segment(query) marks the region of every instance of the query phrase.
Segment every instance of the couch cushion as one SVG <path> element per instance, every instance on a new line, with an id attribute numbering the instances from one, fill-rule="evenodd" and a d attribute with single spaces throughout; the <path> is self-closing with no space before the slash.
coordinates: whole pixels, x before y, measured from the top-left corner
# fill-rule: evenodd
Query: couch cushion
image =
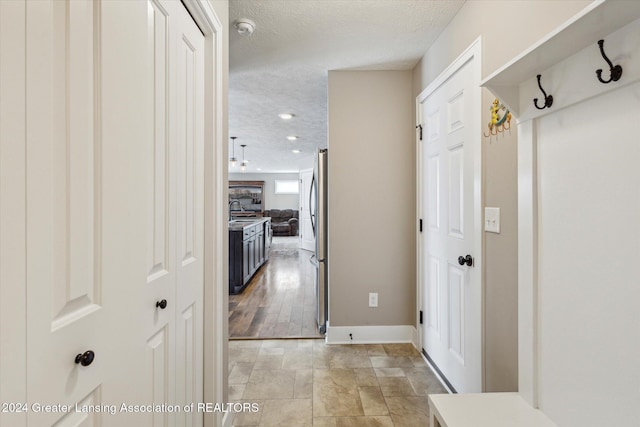
<path id="1" fill-rule="evenodd" d="M 282 215 L 282 211 L 278 209 L 271 209 L 269 212 L 269 216 L 274 219 L 280 219 Z"/>

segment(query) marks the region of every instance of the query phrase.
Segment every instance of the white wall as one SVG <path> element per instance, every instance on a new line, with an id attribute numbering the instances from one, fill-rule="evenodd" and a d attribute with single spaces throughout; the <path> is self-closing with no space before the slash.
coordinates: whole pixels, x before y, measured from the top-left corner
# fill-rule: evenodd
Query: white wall
<path id="1" fill-rule="evenodd" d="M 263 202 L 265 210 L 276 209 L 290 209 L 299 210 L 299 195 L 283 194 L 275 194 L 275 180 L 299 180 L 299 174 L 295 173 L 229 173 L 229 181 L 264 181 L 264 187 Z"/>

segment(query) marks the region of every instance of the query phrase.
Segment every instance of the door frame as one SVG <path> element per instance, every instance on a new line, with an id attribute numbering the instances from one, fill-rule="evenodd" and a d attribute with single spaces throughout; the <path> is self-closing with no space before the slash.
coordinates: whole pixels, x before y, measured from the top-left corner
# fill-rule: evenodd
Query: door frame
<path id="1" fill-rule="evenodd" d="M 227 393 L 228 303 L 228 258 L 228 225 L 226 215 L 226 201 L 228 197 L 228 175 L 226 134 L 228 133 L 226 122 L 227 113 L 225 84 L 228 64 L 225 54 L 226 36 L 223 25 L 208 0 L 181 0 L 205 36 L 205 71 L 204 188 L 204 317 L 203 340 L 204 366 L 203 397 L 205 402 L 225 402 Z M 217 412 L 204 414 L 204 425 L 209 426 L 229 424 L 233 417 Z"/>
<path id="2" fill-rule="evenodd" d="M 424 335 L 423 326 L 420 322 L 420 310 L 424 312 L 422 283 L 425 276 L 424 272 L 423 255 L 422 245 L 425 234 L 419 230 L 420 220 L 426 216 L 422 210 L 425 189 L 423 185 L 424 165 L 422 161 L 423 145 L 420 136 L 424 127 L 422 120 L 422 104 L 426 99 L 430 95 L 467 63 L 473 59 L 473 72 L 477 77 L 478 85 L 471 94 L 476 105 L 473 116 L 469 120 L 470 124 L 475 130 L 471 145 L 474 156 L 473 187 L 474 197 L 473 207 L 474 243 L 473 247 L 474 261 L 474 268 L 481 269 L 478 275 L 481 298 L 481 335 L 480 362 L 482 390 L 485 390 L 485 366 L 484 362 L 485 346 L 485 303 L 484 239 L 483 226 L 484 186 L 483 167 L 483 155 L 481 133 L 482 109 L 482 90 L 479 84 L 482 79 L 482 38 L 478 37 L 441 73 L 416 97 L 416 124 L 423 128 L 416 131 L 416 234 L 416 317 L 415 322 L 417 334 L 417 343 L 421 352 L 424 347 Z"/>

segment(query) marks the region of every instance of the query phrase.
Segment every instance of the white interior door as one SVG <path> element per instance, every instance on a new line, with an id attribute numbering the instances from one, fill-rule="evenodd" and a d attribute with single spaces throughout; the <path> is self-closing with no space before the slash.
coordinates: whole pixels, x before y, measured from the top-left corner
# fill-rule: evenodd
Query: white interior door
<path id="1" fill-rule="evenodd" d="M 421 246 L 422 291 L 424 316 L 423 325 L 423 348 L 454 389 L 460 392 L 481 392 L 481 374 L 481 249 L 477 218 L 480 205 L 479 142 L 479 83 L 478 58 L 473 56 L 459 60 L 459 65 L 450 68 L 449 74 L 426 90 L 419 99 L 423 131 L 421 166 L 421 208 L 423 223 Z M 459 264 L 459 258 L 469 255 L 473 260 L 472 266 Z"/>
<path id="2" fill-rule="evenodd" d="M 300 220 L 299 234 L 300 244 L 300 248 L 310 251 L 315 251 L 315 235 L 312 228 L 311 219 L 310 203 L 311 193 L 311 187 L 313 176 L 313 169 L 309 169 L 300 171 L 300 212 L 299 216 Z"/>
<path id="3" fill-rule="evenodd" d="M 28 2 L 27 85 L 26 189 L 27 329 L 26 392 L 30 403 L 55 404 L 61 410 L 28 411 L 28 425 L 147 425 L 202 425 L 202 414 L 162 411 L 122 412 L 121 405 L 179 404 L 203 401 L 203 226 L 204 58 L 203 37 L 180 1 L 109 2 L 85 1 Z M 89 355 L 92 350 L 95 359 L 89 364 L 76 363 L 76 355 Z M 101 411 L 76 412 L 74 404 L 90 409 L 103 404 Z M 165 309 L 158 302 L 167 301 Z"/>
<path id="4" fill-rule="evenodd" d="M 102 403 L 102 394 L 109 375 L 119 375 L 117 365 L 109 364 L 110 346 L 109 322 L 116 307 L 115 299 L 126 296 L 111 291 L 112 280 L 133 285 L 130 269 L 111 270 L 114 260 L 108 259 L 110 241 L 117 247 L 121 242 L 108 234 L 113 223 L 102 209 L 109 204 L 107 193 L 111 183 L 101 173 L 114 171 L 104 167 L 104 157 L 111 153 L 103 144 L 100 131 L 103 121 L 100 108 L 101 34 L 97 25 L 101 10 L 99 4 L 89 1 L 53 2 L 31 2 L 27 9 L 28 22 L 27 63 L 27 127 L 29 131 L 26 142 L 27 193 L 27 370 L 26 387 L 29 403 L 73 405 Z M 98 425 L 101 414 L 60 411 L 56 412 L 29 410 L 28 425 Z M 96 359 L 86 366 L 75 363 L 75 357 L 93 351 Z"/>

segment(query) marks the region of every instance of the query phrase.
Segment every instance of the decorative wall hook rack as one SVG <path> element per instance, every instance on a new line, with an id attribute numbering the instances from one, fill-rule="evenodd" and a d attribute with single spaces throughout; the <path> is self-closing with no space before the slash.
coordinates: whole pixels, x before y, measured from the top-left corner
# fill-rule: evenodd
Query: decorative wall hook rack
<path id="1" fill-rule="evenodd" d="M 491 118 L 488 124 L 489 133 L 483 133 L 484 137 L 498 136 L 498 134 L 510 129 L 510 123 L 512 115 L 505 105 L 496 98 L 492 103 L 490 108 L 491 114 Z M 502 116 L 499 115 L 502 110 Z"/>
<path id="2" fill-rule="evenodd" d="M 618 81 L 621 77 L 623 71 L 621 66 L 619 64 L 614 66 L 606 55 L 604 51 L 603 44 L 604 46 L 604 40 L 599 40 L 598 43 L 601 55 L 605 61 L 606 61 L 610 68 L 610 78 L 607 80 L 603 80 L 601 76 L 603 71 L 602 69 L 596 70 L 596 74 L 599 81 L 604 84 L 608 84 L 612 81 Z"/>
<path id="3" fill-rule="evenodd" d="M 537 76 L 537 80 L 539 88 L 544 96 L 544 105 L 539 107 L 538 102 L 538 98 L 533 99 L 535 107 L 540 110 L 551 107 L 553 103 L 553 97 L 552 95 L 548 95 L 542 87 L 541 84 L 541 76 L 539 73 Z"/>

